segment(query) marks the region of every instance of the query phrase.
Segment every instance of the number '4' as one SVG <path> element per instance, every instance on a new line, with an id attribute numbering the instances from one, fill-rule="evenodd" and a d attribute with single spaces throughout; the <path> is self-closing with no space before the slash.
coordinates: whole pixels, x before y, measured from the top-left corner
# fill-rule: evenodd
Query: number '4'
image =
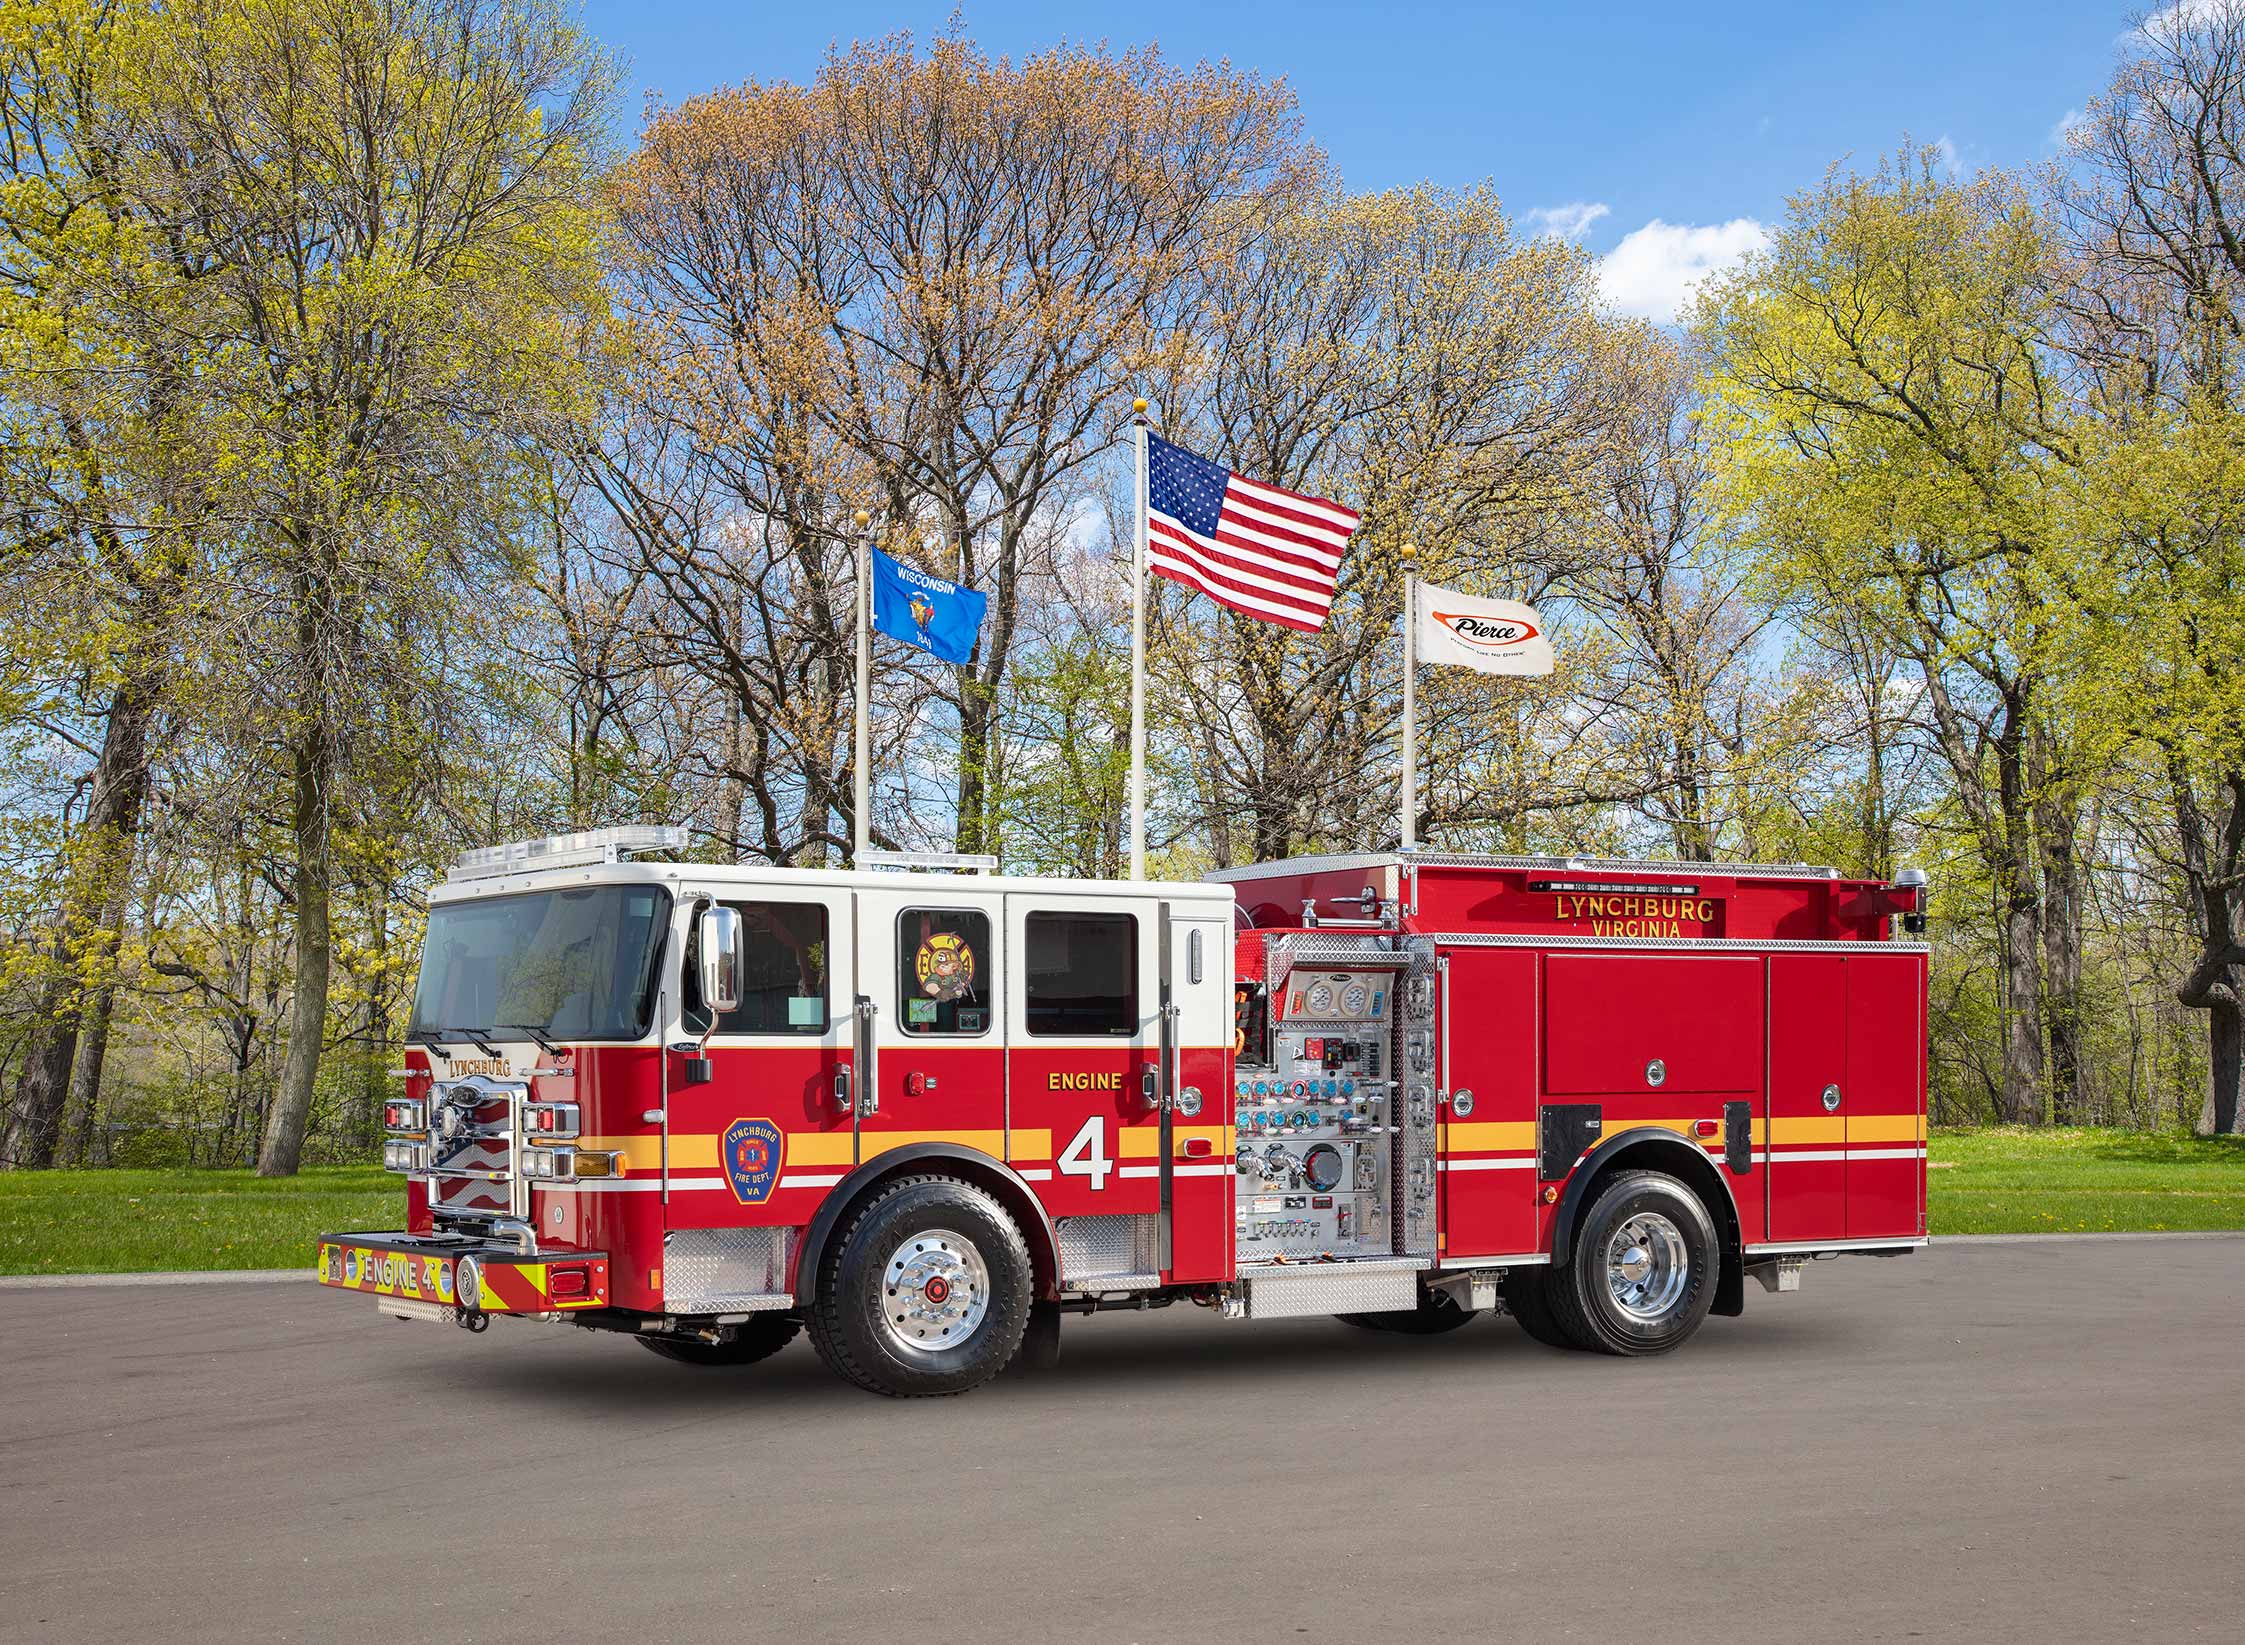
<path id="1" fill-rule="evenodd" d="M 1105 1115 L 1094 1115 L 1087 1120 L 1058 1157 L 1056 1164 L 1062 1175 L 1089 1177 L 1089 1187 L 1095 1191 L 1103 1188 L 1107 1177 L 1116 1167 L 1108 1156 L 1105 1141 Z"/>

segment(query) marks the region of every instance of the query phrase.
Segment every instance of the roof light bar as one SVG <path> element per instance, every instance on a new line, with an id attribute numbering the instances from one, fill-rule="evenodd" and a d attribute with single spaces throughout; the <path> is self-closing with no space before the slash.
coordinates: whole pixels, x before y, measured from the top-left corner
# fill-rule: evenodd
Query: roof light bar
<path id="1" fill-rule="evenodd" d="M 459 857 L 446 876 L 451 881 L 471 880 L 539 869 L 617 862 L 629 854 L 652 851 L 683 851 L 689 843 L 689 830 L 683 825 L 625 825 L 512 842 L 469 851 Z"/>
<path id="2" fill-rule="evenodd" d="M 998 857 L 988 854 L 890 851 L 869 848 L 857 853 L 856 867 L 928 871 L 973 872 L 995 873 L 999 867 Z"/>

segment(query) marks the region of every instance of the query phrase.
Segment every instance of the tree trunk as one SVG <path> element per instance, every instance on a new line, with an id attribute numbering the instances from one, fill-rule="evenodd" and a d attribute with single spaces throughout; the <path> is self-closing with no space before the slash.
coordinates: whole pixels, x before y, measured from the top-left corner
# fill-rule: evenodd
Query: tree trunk
<path id="1" fill-rule="evenodd" d="M 296 751 L 293 825 L 297 858 L 295 878 L 295 958 L 290 1032 L 279 1091 L 266 1120 L 257 1165 L 259 1176 L 292 1176 L 298 1171 L 322 1053 L 332 959 L 329 781 L 332 752 L 327 730 L 314 706 L 313 719 Z"/>
<path id="2" fill-rule="evenodd" d="M 2210 1088 L 2205 1127 L 2214 1135 L 2236 1135 L 2245 1130 L 2245 1102 L 2241 1102 L 2241 1090 L 2245 1090 L 2245 1012 L 2238 1003 L 2238 978 L 2233 967 L 2226 998 L 2216 998 L 2209 1005 Z"/>
<path id="3" fill-rule="evenodd" d="M 37 994 L 13 1109 L 0 1144 L 0 1167 L 46 1168 L 56 1162 L 86 1008 L 85 975 L 90 962 L 115 949 L 118 934 L 110 910 L 123 908 L 122 883 L 129 879 L 148 782 L 146 744 L 157 696 L 155 666 L 131 670 L 113 699 L 85 819 L 71 843 L 61 900 L 49 934 L 50 975 Z M 106 1007 L 101 1040 L 106 1049 Z"/>
<path id="4" fill-rule="evenodd" d="M 2031 1125 L 2041 1120 L 2044 1065 L 2039 989 L 2042 975 L 2037 911 L 2030 897 L 2014 897 L 2006 914 L 2003 946 L 2006 975 L 2005 1024 L 2002 1097 L 2005 1122 Z"/>

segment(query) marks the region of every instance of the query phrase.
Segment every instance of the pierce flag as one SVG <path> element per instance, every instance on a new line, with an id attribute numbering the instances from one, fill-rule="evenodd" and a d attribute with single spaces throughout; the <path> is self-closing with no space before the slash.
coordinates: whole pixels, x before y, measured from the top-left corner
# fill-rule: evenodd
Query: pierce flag
<path id="1" fill-rule="evenodd" d="M 1469 596 L 1427 582 L 1414 583 L 1416 656 L 1423 662 L 1462 666 L 1498 675 L 1548 675 L 1554 671 L 1554 655 L 1540 618 L 1532 607 L 1515 601 Z"/>
<path id="2" fill-rule="evenodd" d="M 973 651 L 988 600 L 986 595 L 916 569 L 875 548 L 870 553 L 872 576 L 872 626 L 881 632 L 951 663 L 967 663 Z"/>

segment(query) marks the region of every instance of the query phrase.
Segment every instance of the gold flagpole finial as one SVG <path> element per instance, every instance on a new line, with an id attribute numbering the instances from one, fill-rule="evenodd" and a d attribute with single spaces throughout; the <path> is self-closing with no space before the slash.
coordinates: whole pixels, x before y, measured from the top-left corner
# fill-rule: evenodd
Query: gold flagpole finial
<path id="1" fill-rule="evenodd" d="M 1405 560 L 1414 560 L 1418 553 L 1416 544 L 1406 540 L 1400 547 L 1400 556 Z"/>
<path id="2" fill-rule="evenodd" d="M 852 516 L 857 527 L 862 530 L 870 524 L 871 518 L 870 512 L 864 509 L 857 509 Z"/>
<path id="3" fill-rule="evenodd" d="M 1134 398 L 1132 402 L 1132 408 L 1134 415 L 1142 416 L 1149 410 L 1149 402 L 1143 398 Z"/>

